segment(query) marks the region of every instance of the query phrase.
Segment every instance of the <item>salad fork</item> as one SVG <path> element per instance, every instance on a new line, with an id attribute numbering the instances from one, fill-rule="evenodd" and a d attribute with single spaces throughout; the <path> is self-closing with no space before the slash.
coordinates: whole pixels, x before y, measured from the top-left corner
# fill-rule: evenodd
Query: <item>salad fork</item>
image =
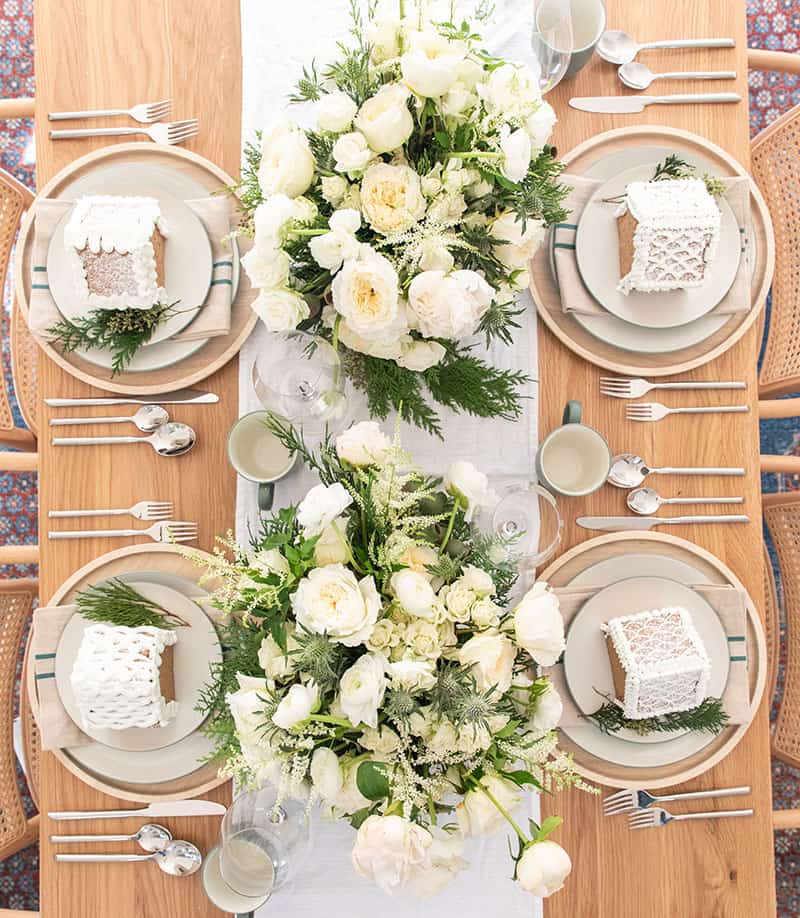
<path id="1" fill-rule="evenodd" d="M 661 795 L 654 795 L 645 790 L 625 789 L 619 791 L 604 798 L 603 802 L 604 814 L 610 816 L 648 808 L 653 803 L 659 803 L 678 800 L 703 799 L 750 794 L 751 789 L 748 785 L 739 787 Z"/>
<path id="2" fill-rule="evenodd" d="M 718 413 L 745 413 L 749 411 L 749 406 L 745 405 L 727 406 L 679 407 L 669 407 L 657 402 L 630 404 L 626 406 L 626 418 L 633 421 L 646 422 L 653 422 L 658 421 L 671 414 L 695 414 Z"/>
<path id="3" fill-rule="evenodd" d="M 175 521 L 157 522 L 145 529 L 52 531 L 47 534 L 50 539 L 67 539 L 90 538 L 119 537 L 149 537 L 155 542 L 169 543 L 193 541 L 197 539 L 198 531 L 198 526 L 195 522 Z"/>
<path id="4" fill-rule="evenodd" d="M 57 112 L 48 114 L 48 119 L 52 121 L 84 119 L 98 117 L 127 115 L 138 122 L 147 124 L 159 121 L 170 114 L 172 99 L 166 99 L 157 102 L 138 104 L 129 109 L 115 109 Z"/>
<path id="5" fill-rule="evenodd" d="M 128 136 L 142 134 L 149 136 L 151 140 L 159 144 L 171 145 L 184 142 L 198 134 L 198 119 L 188 119 L 186 120 L 154 124 L 150 127 L 103 128 L 52 130 L 48 133 L 51 139 L 66 139 L 107 136 Z"/>
<path id="6" fill-rule="evenodd" d="M 711 811 L 683 814 L 672 814 L 660 807 L 653 807 L 635 813 L 629 817 L 629 828 L 633 830 L 652 827 L 661 827 L 672 821 L 677 821 L 724 818 L 744 816 L 751 816 L 755 813 L 753 809 L 749 809 L 722 811 Z"/>
<path id="7" fill-rule="evenodd" d="M 166 520 L 172 515 L 173 507 L 172 502 L 143 500 L 126 509 L 93 509 L 71 510 L 52 510 L 48 512 L 48 518 L 73 518 L 99 516 L 114 516 L 129 515 L 136 519 L 144 521 Z"/>
<path id="8" fill-rule="evenodd" d="M 653 383 L 641 378 L 600 377 L 600 392 L 604 395 L 619 398 L 639 398 L 654 389 L 687 390 L 745 389 L 747 385 L 743 382 L 700 382 L 696 381 L 664 383 Z"/>

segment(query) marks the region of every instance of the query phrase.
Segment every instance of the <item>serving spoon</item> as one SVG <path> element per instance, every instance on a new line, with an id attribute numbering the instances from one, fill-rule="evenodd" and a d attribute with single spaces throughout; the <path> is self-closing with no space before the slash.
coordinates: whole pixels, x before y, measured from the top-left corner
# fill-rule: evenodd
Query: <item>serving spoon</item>
<path id="1" fill-rule="evenodd" d="M 143 850 L 152 853 L 165 849 L 173 839 L 169 830 L 159 824 L 144 824 L 135 834 L 127 835 L 51 835 L 49 840 L 53 843 L 118 842 L 137 841 Z"/>
<path id="2" fill-rule="evenodd" d="M 602 59 L 615 64 L 625 64 L 635 59 L 639 51 L 645 50 L 667 48 L 728 48 L 735 47 L 735 40 L 730 38 L 666 40 L 637 43 L 633 37 L 621 30 L 607 30 L 600 38 L 596 47 L 597 53 Z"/>
<path id="3" fill-rule="evenodd" d="M 652 468 L 648 466 L 643 458 L 632 454 L 619 454 L 613 458 L 611 468 L 608 477 L 608 482 L 617 487 L 628 489 L 635 488 L 642 484 L 646 477 L 651 474 L 707 475 L 745 476 L 745 468 L 729 467 L 694 467 L 690 468 L 668 467 Z"/>
<path id="4" fill-rule="evenodd" d="M 192 449 L 196 441 L 196 432 L 186 424 L 175 422 L 169 422 L 161 426 L 151 435 L 144 437 L 84 437 L 52 438 L 52 446 L 67 445 L 71 446 L 82 445 L 136 443 L 148 443 L 158 455 L 170 457 L 182 455 Z"/>
<path id="5" fill-rule="evenodd" d="M 743 504 L 743 497 L 698 497 L 676 498 L 662 498 L 653 488 L 641 487 L 629 492 L 626 501 L 627 505 L 633 512 L 643 515 L 653 515 L 662 505 L 715 504 Z"/>
<path id="6" fill-rule="evenodd" d="M 148 854 L 55 854 L 55 861 L 62 862 L 94 863 L 155 861 L 161 871 L 171 876 L 188 876 L 198 871 L 202 863 L 202 854 L 196 846 L 186 841 L 178 840 L 173 840 L 164 848 Z"/>
<path id="7" fill-rule="evenodd" d="M 648 66 L 636 61 L 631 61 L 619 67 L 618 75 L 622 83 L 629 88 L 637 90 L 646 90 L 654 81 L 664 79 L 693 80 L 736 79 L 736 71 L 681 71 L 653 73 Z"/>
<path id="8" fill-rule="evenodd" d="M 141 431 L 147 433 L 153 432 L 169 421 L 169 413 L 159 405 L 146 405 L 139 408 L 132 416 L 102 417 L 76 418 L 54 418 L 50 420 L 50 426 L 65 426 L 95 424 L 132 423 Z"/>

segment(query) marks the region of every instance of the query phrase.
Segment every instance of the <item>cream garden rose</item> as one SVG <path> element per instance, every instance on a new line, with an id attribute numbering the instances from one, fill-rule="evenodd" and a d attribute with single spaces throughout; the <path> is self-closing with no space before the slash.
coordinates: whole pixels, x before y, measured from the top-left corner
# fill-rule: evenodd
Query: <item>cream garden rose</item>
<path id="1" fill-rule="evenodd" d="M 433 839 L 431 844 L 427 849 L 423 863 L 411 871 L 408 882 L 411 890 L 418 896 L 425 898 L 436 895 L 454 880 L 458 873 L 470 866 L 462 856 L 464 845 L 463 835 L 458 831 L 449 831 L 439 827 L 431 827 L 429 831 Z"/>
<path id="2" fill-rule="evenodd" d="M 332 564 L 312 569 L 299 583 L 297 591 L 291 596 L 292 610 L 299 624 L 308 631 L 328 635 L 331 640 L 353 648 L 368 640 L 380 612 L 382 603 L 373 579 L 370 575 L 358 581 L 352 571 L 341 564 Z"/>
<path id="3" fill-rule="evenodd" d="M 528 652 L 536 662 L 543 666 L 553 666 L 565 648 L 564 626 L 558 598 L 544 581 L 539 581 L 525 595 L 514 612 L 514 629 L 517 644 Z"/>
<path id="4" fill-rule="evenodd" d="M 245 270 L 253 286 L 260 289 L 267 288 L 285 287 L 289 281 L 290 263 L 288 255 L 281 248 L 273 248 L 264 243 L 253 246 L 241 259 L 241 263 Z"/>
<path id="5" fill-rule="evenodd" d="M 401 659 L 387 664 L 386 671 L 392 683 L 411 691 L 425 691 L 433 687 L 436 681 L 434 664 L 428 660 Z"/>
<path id="6" fill-rule="evenodd" d="M 353 425 L 341 434 L 336 437 L 335 444 L 336 452 L 339 458 L 354 466 L 365 466 L 373 464 L 383 464 L 392 448 L 392 444 L 389 438 L 383 432 L 377 422 L 371 421 L 363 421 Z"/>
<path id="7" fill-rule="evenodd" d="M 511 271 L 527 272 L 529 263 L 535 254 L 545 235 L 546 229 L 540 221 L 529 219 L 523 224 L 514 213 L 507 212 L 494 219 L 491 225 L 491 236 L 501 243 L 494 246 L 494 252 L 500 261 Z"/>
<path id="8" fill-rule="evenodd" d="M 446 349 L 436 341 L 424 341 L 408 336 L 401 341 L 400 355 L 395 358 L 399 366 L 417 372 L 423 372 L 440 363 L 446 355 Z"/>
<path id="9" fill-rule="evenodd" d="M 407 165 L 383 163 L 372 164 L 366 171 L 362 180 L 360 190 L 361 206 L 366 219 L 373 229 L 385 235 L 398 234 L 409 228 L 423 216 L 427 206 L 421 187 L 419 175 Z"/>
<path id="10" fill-rule="evenodd" d="M 363 245 L 359 257 L 346 262 L 333 280 L 332 291 L 333 304 L 337 312 L 344 317 L 352 331 L 359 335 L 380 337 L 381 333 L 394 326 L 400 312 L 398 275 L 388 258 Z"/>
<path id="11" fill-rule="evenodd" d="M 408 303 L 410 315 L 423 336 L 458 340 L 476 333 L 481 318 L 494 300 L 494 290 L 480 275 L 470 270 L 459 270 L 446 275 L 443 271 L 424 271 L 414 277 L 409 288 Z"/>
<path id="12" fill-rule="evenodd" d="M 280 120 L 264 131 L 262 139 L 262 155 L 258 173 L 259 184 L 265 196 L 282 193 L 291 198 L 301 195 L 309 188 L 313 180 L 316 167 L 316 163 L 304 132 L 299 128 L 286 120 Z"/>
<path id="13" fill-rule="evenodd" d="M 364 724 L 372 728 L 377 728 L 378 709 L 383 700 L 387 683 L 385 675 L 385 659 L 377 653 L 367 653 L 358 658 L 356 662 L 343 673 L 339 685 L 339 702 L 343 712 L 354 726 Z"/>
<path id="14" fill-rule="evenodd" d="M 432 837 L 428 831 L 404 818 L 396 815 L 383 816 L 371 815 L 360 825 L 351 857 L 354 868 L 359 875 L 375 883 L 387 893 L 392 894 L 405 886 L 413 869 L 424 862 L 427 849 L 432 845 Z"/>
<path id="15" fill-rule="evenodd" d="M 355 126 L 364 136 L 372 151 L 379 154 L 397 150 L 406 142 L 413 132 L 414 124 L 412 116 L 407 104 L 409 93 L 408 88 L 396 83 L 389 83 L 381 87 L 376 94 L 363 103 L 354 120 Z"/>

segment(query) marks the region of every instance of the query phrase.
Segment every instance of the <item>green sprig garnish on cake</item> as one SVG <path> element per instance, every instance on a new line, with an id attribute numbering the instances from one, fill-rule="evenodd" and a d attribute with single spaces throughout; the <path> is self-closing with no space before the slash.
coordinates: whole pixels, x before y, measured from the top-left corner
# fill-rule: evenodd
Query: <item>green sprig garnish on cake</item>
<path id="1" fill-rule="evenodd" d="M 175 614 L 164 609 L 157 603 L 148 599 L 124 581 L 115 578 L 98 585 L 94 585 L 76 594 L 75 601 L 78 612 L 86 619 L 122 627 L 137 628 L 146 626 L 169 630 L 182 626 L 188 626 L 187 622 Z"/>
<path id="2" fill-rule="evenodd" d="M 594 722 L 603 733 L 612 734 L 624 729 L 629 729 L 642 736 L 654 733 L 664 733 L 682 730 L 718 734 L 729 724 L 729 718 L 720 699 L 708 697 L 696 708 L 643 719 L 630 719 L 625 717 L 622 708 L 609 696 L 599 692 L 608 701 L 586 718 Z"/>
<path id="3" fill-rule="evenodd" d="M 683 179 L 696 177 L 696 167 L 688 163 L 676 154 L 669 154 L 663 162 L 658 164 L 655 169 L 652 180 L 656 181 L 676 179 Z M 725 186 L 721 179 L 704 173 L 702 179 L 709 194 L 716 198 L 725 194 Z"/>

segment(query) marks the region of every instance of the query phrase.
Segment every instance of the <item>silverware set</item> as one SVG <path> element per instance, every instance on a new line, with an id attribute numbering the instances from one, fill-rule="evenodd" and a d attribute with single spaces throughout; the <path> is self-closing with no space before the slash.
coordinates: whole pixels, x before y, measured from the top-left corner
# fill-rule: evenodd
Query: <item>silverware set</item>
<path id="1" fill-rule="evenodd" d="M 128 116 L 141 125 L 150 125 L 146 127 L 135 126 L 114 128 L 62 129 L 49 131 L 50 139 L 72 139 L 88 137 L 137 135 L 144 134 L 156 143 L 169 145 L 182 143 L 196 136 L 199 130 L 197 118 L 186 119 L 177 121 L 162 121 L 170 115 L 172 103 L 170 99 L 155 102 L 138 104 L 129 109 L 109 109 L 50 113 L 48 117 L 50 121 L 81 120 L 99 117 Z"/>
<path id="2" fill-rule="evenodd" d="M 606 396 L 623 399 L 636 399 L 655 389 L 688 390 L 742 390 L 746 388 L 744 382 L 711 382 L 653 383 L 641 378 L 626 378 L 600 377 L 600 393 Z M 746 413 L 750 410 L 748 405 L 741 405 L 670 407 L 657 402 L 636 402 L 626 406 L 626 419 L 637 422 L 656 422 L 672 414 Z"/>
<path id="3" fill-rule="evenodd" d="M 645 790 L 631 789 L 624 789 L 606 797 L 603 802 L 605 816 L 628 815 L 629 828 L 633 830 L 638 829 L 663 826 L 672 821 L 725 818 L 754 815 L 754 809 L 708 811 L 680 814 L 673 814 L 661 807 L 653 804 L 675 801 L 685 801 L 747 795 L 752 791 L 748 785 L 739 787 L 661 795 L 654 795 Z"/>
<path id="4" fill-rule="evenodd" d="M 76 518 L 100 516 L 119 516 L 128 515 L 135 519 L 144 521 L 167 520 L 173 511 L 173 502 L 165 501 L 143 500 L 128 508 L 120 509 L 90 509 L 68 510 L 52 510 L 48 512 L 48 518 Z"/>

